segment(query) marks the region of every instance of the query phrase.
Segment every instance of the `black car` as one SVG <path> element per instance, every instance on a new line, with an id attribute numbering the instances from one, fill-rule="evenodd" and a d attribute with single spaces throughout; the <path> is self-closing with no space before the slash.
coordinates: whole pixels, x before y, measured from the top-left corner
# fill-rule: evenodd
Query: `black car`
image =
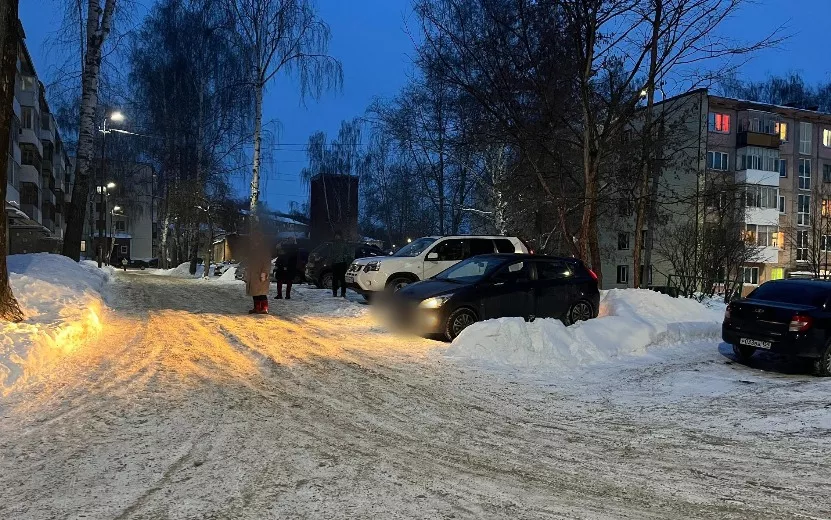
<path id="1" fill-rule="evenodd" d="M 397 322 L 410 329 L 423 334 L 441 334 L 451 341 L 468 326 L 480 320 L 504 317 L 520 317 L 530 320 L 536 318 L 560 318 L 568 324 L 596 317 L 599 309 L 599 293 L 596 275 L 577 259 L 517 254 L 490 254 L 472 257 L 459 263 L 430 279 L 411 284 L 399 290 L 393 295 L 392 312 Z"/>
<path id="2" fill-rule="evenodd" d="M 332 285 L 332 271 L 331 242 L 323 242 L 308 255 L 308 259 L 305 265 L 305 276 L 307 281 L 315 285 L 319 288 L 331 289 Z M 355 249 L 355 259 L 370 257 L 385 256 L 384 251 L 374 245 L 359 243 L 350 243 Z"/>
<path id="3" fill-rule="evenodd" d="M 141 270 L 148 268 L 159 268 L 159 262 L 157 258 L 147 260 L 143 259 L 128 259 L 128 268 L 137 268 Z"/>
<path id="4" fill-rule="evenodd" d="M 745 362 L 759 349 L 786 356 L 812 359 L 816 375 L 831 376 L 831 293 L 831 282 L 818 280 L 799 280 L 793 279 L 766 282 L 750 293 L 747 297 L 730 303 L 726 310 L 722 328 L 722 339 L 731 346 L 738 359 Z"/>

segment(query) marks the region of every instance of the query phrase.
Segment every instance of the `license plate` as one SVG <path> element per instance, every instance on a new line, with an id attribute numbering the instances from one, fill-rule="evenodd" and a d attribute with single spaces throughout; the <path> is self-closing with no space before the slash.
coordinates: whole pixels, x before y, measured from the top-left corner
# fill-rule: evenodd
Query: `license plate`
<path id="1" fill-rule="evenodd" d="M 750 346 L 763 349 L 769 349 L 773 346 L 771 342 L 767 341 L 756 340 L 748 338 L 741 338 L 738 342 L 742 345 Z"/>
<path id="2" fill-rule="evenodd" d="M 348 283 L 354 283 L 355 275 L 353 274 L 346 274 L 345 277 L 345 281 Z"/>

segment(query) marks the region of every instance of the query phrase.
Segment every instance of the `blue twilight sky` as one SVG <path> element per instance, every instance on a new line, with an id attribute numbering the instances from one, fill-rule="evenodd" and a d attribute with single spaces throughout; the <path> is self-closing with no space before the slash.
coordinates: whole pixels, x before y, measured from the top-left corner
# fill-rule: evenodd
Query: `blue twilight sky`
<path id="1" fill-rule="evenodd" d="M 304 202 L 308 194 L 299 180 L 299 172 L 305 165 L 304 145 L 311 133 L 322 129 L 331 138 L 336 134 L 342 120 L 361 115 L 375 97 L 392 97 L 405 84 L 412 69 L 413 43 L 407 32 L 407 24 L 414 25 L 409 0 L 318 0 L 319 13 L 330 25 L 332 33 L 331 53 L 342 61 L 344 69 L 343 92 L 326 94 L 319 102 L 308 100 L 305 106 L 300 104 L 296 84 L 290 79 L 279 77 L 266 94 L 264 120 L 272 122 L 273 142 L 280 145 L 273 150 L 271 161 L 265 165 L 263 196 L 272 208 L 285 210 L 291 200 Z M 742 76 L 760 80 L 769 73 L 801 72 L 809 83 L 830 79 L 831 63 L 826 56 L 826 26 L 831 17 L 831 0 L 755 0 L 739 16 L 724 25 L 725 35 L 748 42 L 785 23 L 785 32 L 793 37 L 779 48 L 760 52 L 740 70 Z M 20 0 L 20 14 L 27 36 L 27 43 L 39 74 L 46 75 L 52 62 L 44 41 L 59 25 L 61 0 Z M 241 195 L 247 189 L 248 179 L 239 178 L 234 181 Z M 152 0 L 138 0 L 138 12 L 145 12 Z"/>

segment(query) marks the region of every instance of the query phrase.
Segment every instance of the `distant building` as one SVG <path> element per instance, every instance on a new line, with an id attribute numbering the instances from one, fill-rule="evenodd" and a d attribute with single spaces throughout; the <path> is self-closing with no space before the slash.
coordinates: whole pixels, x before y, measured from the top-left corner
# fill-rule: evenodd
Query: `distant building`
<path id="1" fill-rule="evenodd" d="M 318 243 L 332 239 L 336 231 L 341 231 L 345 239 L 358 239 L 358 177 L 349 175 L 325 175 L 321 174 L 312 178 L 310 189 L 310 216 L 309 237 L 313 243 Z"/>
<path id="2" fill-rule="evenodd" d="M 746 291 L 766 281 L 806 273 L 831 274 L 831 131 L 831 114 L 809 109 L 773 105 L 712 95 L 704 88 L 656 104 L 657 114 L 673 112 L 674 124 L 684 129 L 683 134 L 662 157 L 674 155 L 673 164 L 662 169 L 662 190 L 671 190 L 676 198 L 687 198 L 692 201 L 697 187 L 720 178 L 733 179 L 744 191 L 744 236 L 760 250 L 755 259 L 745 264 L 740 272 Z M 629 287 L 632 283 L 633 218 L 630 211 L 626 218 L 616 220 L 609 218 L 601 224 L 601 247 L 604 251 L 603 288 Z M 675 223 L 684 218 L 700 220 L 699 229 L 704 229 L 713 203 L 695 196 L 695 202 L 686 202 L 686 207 L 672 212 Z M 651 285 L 665 285 L 672 274 L 671 266 L 653 252 L 653 264 L 649 269 Z M 659 241 L 664 228 L 659 225 L 654 237 Z"/>
<path id="3" fill-rule="evenodd" d="M 70 199 L 74 174 L 73 165 L 63 145 L 55 119 L 46 100 L 43 85 L 38 78 L 24 40 L 25 36 L 21 27 L 11 125 L 8 149 L 6 214 L 9 225 L 9 251 L 15 253 L 44 252 L 60 252 L 65 229 L 65 205 Z"/>
<path id="4" fill-rule="evenodd" d="M 92 200 L 88 209 L 82 248 L 83 254 L 89 258 L 96 258 L 99 236 L 98 228 L 102 230 L 105 257 L 112 263 L 118 263 L 121 258 L 148 260 L 158 256 L 158 211 L 155 169 L 150 165 L 145 163 L 114 161 L 105 161 L 103 176 L 105 185 L 112 181 L 116 187 L 105 189 L 103 208 L 98 195 Z M 93 162 L 95 185 L 101 185 L 101 160 Z"/>

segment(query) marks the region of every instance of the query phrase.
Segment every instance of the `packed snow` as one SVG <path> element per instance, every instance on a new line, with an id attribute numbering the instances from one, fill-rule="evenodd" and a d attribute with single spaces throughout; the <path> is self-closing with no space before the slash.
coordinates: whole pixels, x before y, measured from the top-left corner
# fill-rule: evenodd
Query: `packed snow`
<path id="1" fill-rule="evenodd" d="M 522 362 L 520 371 L 483 370 L 468 357 L 447 357 L 458 345 L 390 334 L 355 293 L 344 299 L 304 285 L 294 288 L 291 300 L 270 300 L 271 316 L 248 316 L 251 303 L 241 282 L 220 283 L 133 271 L 115 273 L 109 289 L 114 296 L 100 335 L 67 354 L 60 365 L 45 366 L 0 398 L 0 518 L 332 518 L 471 518 L 831 518 L 830 408 L 831 379 L 819 379 L 769 356 L 754 356 L 749 366 L 736 363 L 728 346 L 701 331 L 720 320 L 720 312 L 695 303 L 626 291 L 605 293 L 601 319 L 537 336 L 538 346 L 561 358 L 558 364 L 539 365 L 542 381 L 519 376 L 536 371 Z M 515 338 L 528 338 L 540 323 L 516 324 Z M 611 336 L 591 323 L 606 323 L 624 346 L 613 348 Z M 587 356 L 577 349 L 578 343 L 593 353 Z M 571 365 L 571 374 L 554 368 Z"/>
<path id="2" fill-rule="evenodd" d="M 42 253 L 8 256 L 9 277 L 13 292 L 26 317 L 22 323 L 3 323 L 0 327 L 0 392 L 4 392 L 31 372 L 40 370 L 51 363 L 59 363 L 64 354 L 80 348 L 100 332 L 102 325 L 101 321 L 105 307 L 103 294 L 106 284 L 113 272 L 110 268 L 98 269 L 94 262 L 77 263 L 63 256 Z"/>
<path id="3" fill-rule="evenodd" d="M 180 278 L 198 278 L 204 276 L 204 264 L 197 264 L 195 275 L 190 273 L 190 262 L 185 262 L 172 269 L 164 269 L 153 271 L 153 274 L 164 276 L 168 276 Z M 214 266 L 212 265 L 209 271 L 209 276 L 213 275 Z"/>
<path id="4" fill-rule="evenodd" d="M 613 289 L 602 293 L 598 318 L 568 326 L 556 319 L 538 319 L 529 323 L 520 318 L 503 318 L 477 323 L 463 331 L 446 352 L 449 357 L 497 367 L 509 367 L 533 372 L 571 369 L 627 356 L 644 355 L 649 349 L 693 340 L 714 339 L 719 335 L 723 312 L 705 306 L 694 300 L 682 298 L 675 298 L 649 290 Z"/>

